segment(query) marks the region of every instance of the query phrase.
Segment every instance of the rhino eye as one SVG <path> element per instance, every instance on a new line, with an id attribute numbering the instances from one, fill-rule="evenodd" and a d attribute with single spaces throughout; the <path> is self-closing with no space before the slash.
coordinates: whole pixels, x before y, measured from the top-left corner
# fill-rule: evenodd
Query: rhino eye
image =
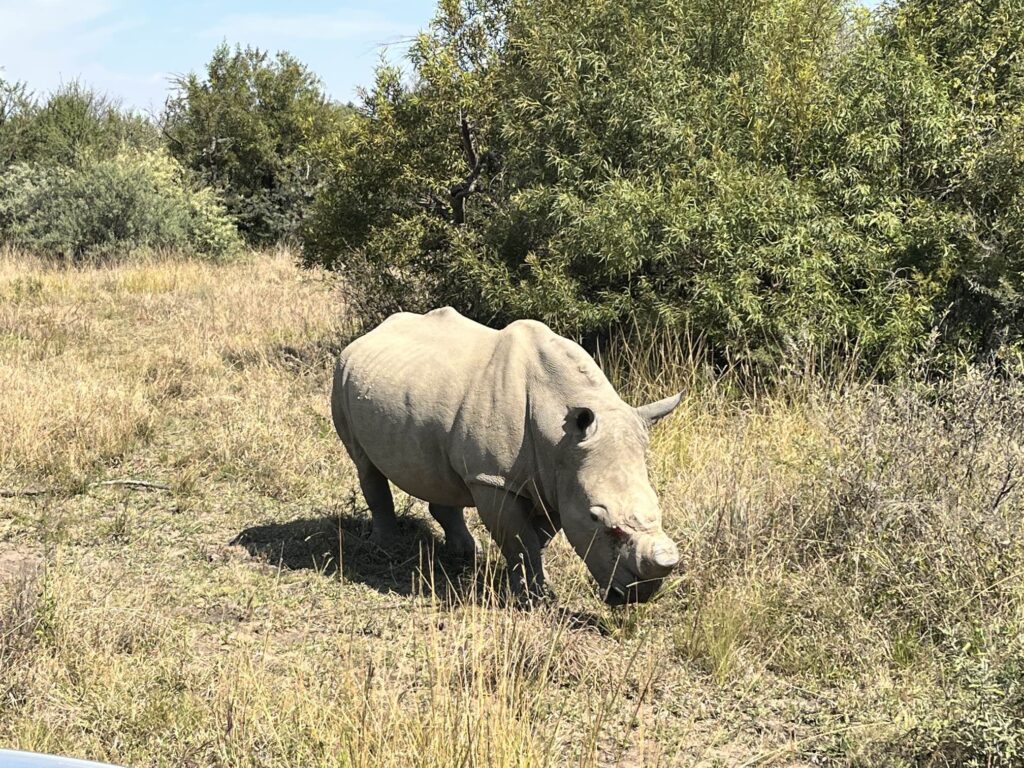
<path id="1" fill-rule="evenodd" d="M 596 416 L 592 410 L 584 407 L 585 408 L 580 408 L 576 415 L 576 424 L 577 428 L 581 433 L 586 434 L 590 428 L 595 424 Z"/>

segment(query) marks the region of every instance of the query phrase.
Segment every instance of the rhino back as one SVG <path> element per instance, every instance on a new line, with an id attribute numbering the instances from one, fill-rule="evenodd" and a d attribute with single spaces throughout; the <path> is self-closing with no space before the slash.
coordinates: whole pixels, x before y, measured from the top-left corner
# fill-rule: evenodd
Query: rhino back
<path id="1" fill-rule="evenodd" d="M 477 373 L 487 363 L 493 353 L 497 332 L 467 319 L 448 307 L 424 315 L 397 313 L 344 349 L 338 361 L 332 396 L 332 410 L 338 432 L 354 459 L 360 451 L 391 481 L 411 495 L 433 503 L 467 506 L 472 503 L 464 478 L 466 462 L 452 442 L 453 428 Z"/>

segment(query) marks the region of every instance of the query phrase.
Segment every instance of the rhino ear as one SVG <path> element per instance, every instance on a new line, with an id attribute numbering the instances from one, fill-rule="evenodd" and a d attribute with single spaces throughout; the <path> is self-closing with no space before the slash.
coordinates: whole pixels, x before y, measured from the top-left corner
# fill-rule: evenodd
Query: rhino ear
<path id="1" fill-rule="evenodd" d="M 655 402 L 641 406 L 635 410 L 648 425 L 653 425 L 673 411 L 678 406 L 681 401 L 682 393 L 676 394 Z"/>

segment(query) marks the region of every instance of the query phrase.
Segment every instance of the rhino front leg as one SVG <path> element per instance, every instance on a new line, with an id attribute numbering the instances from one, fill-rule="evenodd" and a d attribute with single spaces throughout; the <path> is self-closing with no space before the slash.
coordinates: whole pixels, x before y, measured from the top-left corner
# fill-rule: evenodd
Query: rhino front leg
<path id="1" fill-rule="evenodd" d="M 551 540 L 560 531 L 560 526 L 544 509 L 535 509 L 531 518 L 531 524 L 535 530 L 542 549 L 546 547 Z"/>
<path id="2" fill-rule="evenodd" d="M 502 551 L 508 565 L 512 589 L 518 594 L 533 598 L 541 598 L 545 596 L 544 576 L 541 553 L 542 547 L 540 538 L 531 520 L 533 509 L 531 502 L 506 490 L 488 486 L 477 485 L 470 488 L 481 519 Z"/>
<path id="3" fill-rule="evenodd" d="M 444 530 L 445 536 L 445 547 L 448 553 L 457 556 L 471 556 L 477 553 L 478 543 L 466 526 L 463 508 L 433 504 L 429 504 L 428 507 L 431 514 Z"/>

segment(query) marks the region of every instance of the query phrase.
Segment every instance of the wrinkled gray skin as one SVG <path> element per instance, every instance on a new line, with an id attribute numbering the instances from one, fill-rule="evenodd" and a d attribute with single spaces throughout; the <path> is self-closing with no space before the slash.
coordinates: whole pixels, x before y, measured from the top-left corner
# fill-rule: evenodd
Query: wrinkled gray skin
<path id="1" fill-rule="evenodd" d="M 663 533 L 658 501 L 648 479 L 645 458 L 649 426 L 678 406 L 679 395 L 636 409 L 622 401 L 595 362 L 582 348 L 535 321 L 517 321 L 498 332 L 467 319 L 449 307 L 425 314 L 397 313 L 344 349 L 335 369 L 331 409 L 335 426 L 357 469 L 360 483 L 373 518 L 373 536 L 384 544 L 395 534 L 396 522 L 389 480 L 410 495 L 428 501 L 430 512 L 444 529 L 447 550 L 460 554 L 475 553 L 476 543 L 465 525 L 462 508 L 474 505 L 509 563 L 514 589 L 534 596 L 544 593 L 543 547 L 561 528 L 596 580 L 607 603 L 647 601 L 680 560 L 677 546 Z"/>

